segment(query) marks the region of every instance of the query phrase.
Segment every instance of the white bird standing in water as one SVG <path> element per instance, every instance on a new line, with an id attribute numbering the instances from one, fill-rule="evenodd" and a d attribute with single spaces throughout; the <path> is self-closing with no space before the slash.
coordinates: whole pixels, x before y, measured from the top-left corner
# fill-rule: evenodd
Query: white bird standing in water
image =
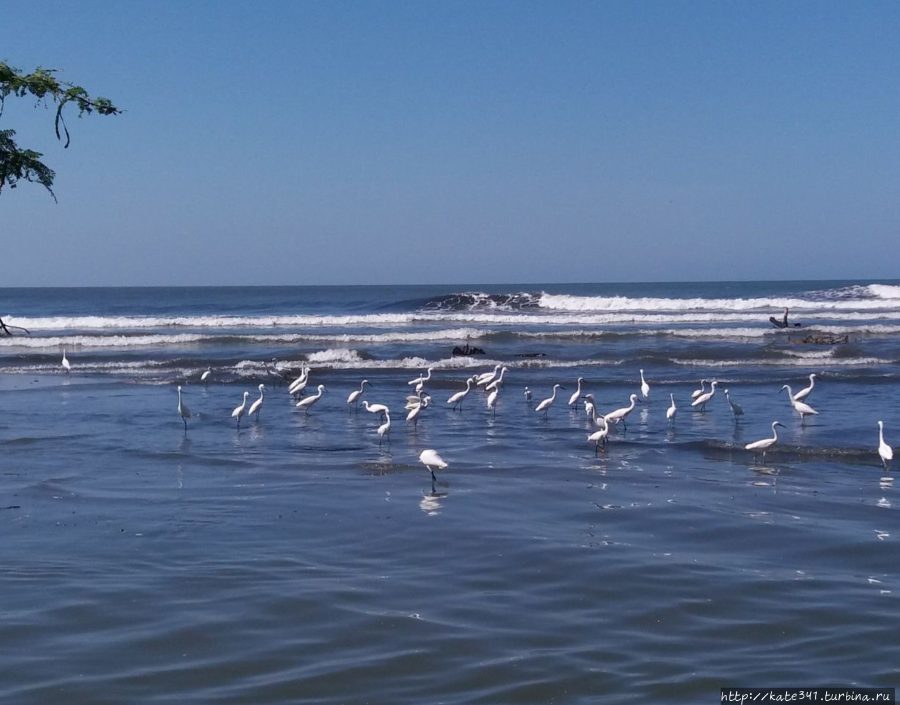
<path id="1" fill-rule="evenodd" d="M 649 398 L 650 390 L 650 386 L 646 381 L 644 377 L 644 370 L 640 368 L 641 388 L 641 392 L 644 399 Z"/>
<path id="2" fill-rule="evenodd" d="M 718 381 L 714 380 L 711 383 L 710 391 L 701 394 L 695 398 L 691 405 L 692 407 L 699 408 L 701 412 L 705 412 L 705 405 L 712 399 L 715 394 L 717 382 Z"/>
<path id="3" fill-rule="evenodd" d="M 431 473 L 432 481 L 432 493 L 434 493 L 436 480 L 435 469 L 441 470 L 445 469 L 449 466 L 434 449 L 424 449 L 419 455 L 419 459 Z"/>
<path id="4" fill-rule="evenodd" d="M 423 409 L 427 408 L 430 397 L 425 397 L 420 404 L 415 405 L 409 412 L 406 418 L 407 423 L 411 421 L 413 422 L 414 428 L 417 428 L 418 419 Z"/>
<path id="5" fill-rule="evenodd" d="M 502 365 L 497 364 L 492 372 L 488 372 L 477 376 L 476 381 L 476 386 L 484 386 L 492 382 L 497 376 Z"/>
<path id="6" fill-rule="evenodd" d="M 304 365 L 303 369 L 300 376 L 292 382 L 288 389 L 290 395 L 301 395 L 308 383 L 310 371 L 309 367 Z"/>
<path id="7" fill-rule="evenodd" d="M 599 455 L 599 449 L 601 444 L 605 446 L 608 438 L 609 428 L 608 424 L 603 417 L 597 417 L 596 422 L 601 425 L 601 428 L 587 437 L 587 440 L 595 444 L 595 453 Z"/>
<path id="8" fill-rule="evenodd" d="M 492 416 L 495 416 L 496 408 L 496 403 L 498 399 L 499 395 L 500 389 L 499 387 L 495 387 L 488 396 L 487 401 L 487 407 L 491 412 Z"/>
<path id="9" fill-rule="evenodd" d="M 237 423 L 236 427 L 239 428 L 240 424 L 240 419 L 244 414 L 246 409 L 247 401 L 249 397 L 249 392 L 244 390 L 243 395 L 243 399 L 242 403 L 238 406 L 234 408 L 232 412 L 231 417 L 237 419 Z"/>
<path id="10" fill-rule="evenodd" d="M 389 435 L 391 423 L 389 412 L 385 406 L 385 410 L 383 416 L 386 420 L 378 427 L 377 432 L 379 439 L 379 446 L 381 446 L 386 435 L 390 443 L 390 435 Z"/>
<path id="11" fill-rule="evenodd" d="M 264 391 L 265 385 L 261 383 L 257 386 L 260 394 L 259 398 L 253 402 L 247 413 L 248 417 L 251 416 L 256 415 L 256 421 L 259 422 L 259 416 L 264 400 Z"/>
<path id="12" fill-rule="evenodd" d="M 182 399 L 182 388 L 179 384 L 177 388 L 178 396 L 178 401 L 177 410 L 179 415 L 183 420 L 185 432 L 187 431 L 187 419 L 192 417 L 192 413 Z"/>
<path id="13" fill-rule="evenodd" d="M 580 377 L 577 380 L 577 385 L 576 390 L 570 397 L 568 403 L 568 407 L 574 407 L 582 395 L 582 386 L 584 379 Z"/>
<path id="14" fill-rule="evenodd" d="M 207 369 L 201 374 L 200 378 L 200 382 L 204 384 L 208 384 L 208 380 L 211 374 L 211 367 L 207 367 Z"/>
<path id="15" fill-rule="evenodd" d="M 322 396 L 326 386 L 321 384 L 317 388 L 317 394 L 308 397 L 298 402 L 295 407 L 304 409 L 305 413 L 308 414 L 310 409 Z"/>
<path id="16" fill-rule="evenodd" d="M 562 388 L 560 384 L 554 384 L 553 389 L 552 396 L 541 401 L 535 408 L 535 412 L 543 412 L 546 418 L 548 414 L 549 409 L 555 401 L 558 390 Z"/>
<path id="17" fill-rule="evenodd" d="M 705 386 L 707 380 L 703 378 L 700 382 L 700 389 L 693 391 L 691 395 L 692 400 L 694 400 L 701 395 L 707 393 Z"/>
<path id="18" fill-rule="evenodd" d="M 883 464 L 884 469 L 887 470 L 888 464 L 893 458 L 893 448 L 885 442 L 883 432 L 883 421 L 879 420 L 877 423 L 879 428 L 879 445 L 878 452 Z"/>
<path id="19" fill-rule="evenodd" d="M 766 452 L 778 442 L 778 437 L 776 427 L 780 426 L 784 428 L 784 425 L 777 421 L 773 421 L 772 426 L 773 438 L 767 438 L 747 444 L 744 446 L 746 450 L 754 451 L 754 455 L 756 455 L 758 450 L 762 452 L 763 460 L 765 460 Z"/>
<path id="20" fill-rule="evenodd" d="M 783 385 L 782 389 L 787 391 L 789 401 L 794 410 L 800 414 L 801 424 L 804 422 L 807 415 L 818 415 L 818 412 L 804 402 L 796 401 L 793 397 L 792 391 L 790 385 Z"/>
<path id="21" fill-rule="evenodd" d="M 812 372 L 809 376 L 810 384 L 796 393 L 792 397 L 794 401 L 802 401 L 814 390 L 816 374 Z"/>
<path id="22" fill-rule="evenodd" d="M 71 366 L 70 362 L 67 357 L 65 348 L 63 348 L 62 354 L 61 365 L 64 369 L 66 374 L 69 374 L 71 370 Z"/>
<path id="23" fill-rule="evenodd" d="M 606 423 L 617 423 L 622 422 L 623 427 L 627 432 L 627 425 L 625 424 L 625 420 L 629 414 L 633 411 L 638 400 L 638 394 L 631 394 L 629 398 L 630 403 L 629 406 L 617 409 L 607 414 L 603 417 Z"/>
<path id="24" fill-rule="evenodd" d="M 673 393 L 670 393 L 670 399 L 671 403 L 666 412 L 666 417 L 669 422 L 674 422 L 677 412 L 677 408 L 674 399 Z"/>
<path id="25" fill-rule="evenodd" d="M 347 399 L 348 411 L 353 409 L 355 407 L 358 413 L 358 404 L 359 398 L 364 392 L 365 388 L 369 383 L 367 379 L 361 381 L 360 389 L 352 391 L 349 395 Z"/>
<path id="26" fill-rule="evenodd" d="M 731 408 L 735 421 L 737 421 L 739 417 L 745 415 L 742 407 L 731 399 L 729 394 L 729 390 L 725 388 L 724 394 Z"/>
<path id="27" fill-rule="evenodd" d="M 471 377 L 466 380 L 466 389 L 455 393 L 448 398 L 447 403 L 451 405 L 451 409 L 457 409 L 461 411 L 463 401 L 470 392 L 475 382 L 474 378 Z"/>
<path id="28" fill-rule="evenodd" d="M 363 400 L 361 403 L 365 410 L 371 413 L 379 413 L 386 417 L 389 413 L 389 409 L 386 405 L 382 404 L 370 404 L 367 400 Z"/>
<path id="29" fill-rule="evenodd" d="M 498 390 L 502 386 L 504 379 L 504 375 L 509 369 L 505 366 L 501 368 L 500 373 L 495 379 L 485 386 L 485 391 L 491 391 Z"/>

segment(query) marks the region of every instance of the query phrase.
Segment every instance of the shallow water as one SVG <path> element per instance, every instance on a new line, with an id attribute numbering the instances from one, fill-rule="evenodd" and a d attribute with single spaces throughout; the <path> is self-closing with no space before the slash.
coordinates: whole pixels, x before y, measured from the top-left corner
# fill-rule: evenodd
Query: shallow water
<path id="1" fill-rule="evenodd" d="M 884 418 L 888 440 L 898 438 L 898 334 L 862 332 L 872 321 L 850 321 L 853 349 L 783 344 L 756 321 L 737 339 L 707 321 L 704 337 L 641 333 L 637 322 L 607 341 L 608 323 L 557 323 L 568 312 L 540 311 L 545 323 L 484 323 L 500 331 L 470 341 L 511 368 L 494 418 L 475 391 L 457 414 L 443 404 L 471 370 L 492 367 L 485 360 L 450 359 L 446 349 L 460 341 L 413 336 L 447 324 L 430 320 L 425 303 L 441 293 L 374 288 L 370 291 L 207 290 L 180 305 L 176 293 L 41 290 L 7 295 L 8 321 L 33 328 L 27 344 L 0 346 L 0 527 L 0 583 L 1 703 L 148 703 L 486 703 L 713 702 L 725 685 L 896 685 L 900 679 L 897 490 L 878 460 L 876 419 Z M 283 369 L 330 350 L 313 368 L 311 383 L 328 387 L 308 416 L 295 408 L 284 387 L 270 387 L 260 419 L 235 426 L 229 415 L 244 390 L 275 382 L 261 362 L 277 356 Z M 638 366 L 646 372 L 652 393 L 598 455 L 585 439 L 590 430 L 583 412 L 565 407 L 580 375 L 604 412 L 623 405 L 639 385 Z M 286 342 L 253 339 L 270 299 L 304 301 L 297 316 L 361 317 L 364 323 L 334 326 L 351 341 L 336 346 L 317 338 L 323 326 L 294 320 L 264 334 L 296 337 Z M 864 285 L 763 285 L 695 285 L 684 296 L 755 298 L 771 294 L 771 310 L 753 310 L 763 322 L 782 298 Z M 379 448 L 374 414 L 349 414 L 343 401 L 364 375 L 374 384 L 364 397 L 393 408 L 391 442 Z M 428 388 L 434 400 L 413 430 L 400 414 L 411 379 L 429 362 L 437 367 Z M 801 426 L 780 385 L 803 386 L 810 371 L 819 375 L 809 402 L 821 412 Z M 183 328 L 156 321 L 142 328 L 119 317 L 158 317 L 162 311 L 206 331 L 201 342 L 163 341 Z M 780 444 L 762 460 L 743 450 L 744 443 L 767 436 L 775 418 L 785 423 Z M 525 384 L 541 399 L 556 382 L 566 386 L 545 421 L 523 401 Z M 719 378 L 721 387 L 704 414 L 688 409 L 700 376 Z M 449 463 L 435 491 L 417 455 L 435 447 Z M 453 316 L 531 317 L 534 307 L 497 311 L 466 302 Z M 175 409 L 177 382 L 194 414 L 186 434 Z M 665 285 L 635 286 L 630 300 L 653 298 L 658 309 Z M 72 320 L 85 306 L 106 323 L 89 331 Z M 746 413 L 736 424 L 720 391 L 726 384 Z M 383 312 L 429 320 L 374 325 Z M 215 307 L 252 323 L 215 325 Z M 130 338 L 117 347 L 73 339 L 114 336 Z M 57 366 L 63 343 L 75 367 L 68 377 Z M 664 420 L 670 392 L 680 407 L 674 425 Z M 211 385 L 196 384 L 207 363 L 215 369 Z M 877 312 L 892 326 L 890 303 Z M 681 365 L 682 354 L 707 363 Z M 823 301 L 856 299 L 815 295 Z"/>

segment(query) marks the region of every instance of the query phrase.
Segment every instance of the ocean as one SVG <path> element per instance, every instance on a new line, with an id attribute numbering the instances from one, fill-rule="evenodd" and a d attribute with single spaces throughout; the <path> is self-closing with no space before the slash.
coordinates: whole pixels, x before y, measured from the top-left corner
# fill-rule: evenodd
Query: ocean
<path id="1" fill-rule="evenodd" d="M 556 285 L 0 289 L 0 316 L 18 335 L 0 338 L 0 640 L 0 703 L 189 703 L 712 703 L 729 686 L 897 686 L 900 682 L 900 555 L 895 470 L 883 468 L 878 453 L 878 420 L 888 443 L 900 445 L 900 281 L 802 281 Z M 586 438 L 596 429 L 579 399 L 568 407 L 579 377 L 602 415 L 640 400 L 599 449 Z M 456 412 L 445 402 L 473 375 L 490 372 L 507 367 L 494 411 L 478 387 Z M 348 394 L 369 380 L 362 399 L 391 407 L 391 431 L 379 438 L 382 416 L 347 406 Z M 405 421 L 407 397 L 429 367 L 428 402 L 414 425 Z M 306 414 L 287 390 L 305 364 L 310 369 L 304 399 L 325 388 Z M 231 417 L 246 390 L 253 402 L 262 383 L 265 395 L 259 418 Z M 782 385 L 796 391 L 816 381 L 805 401 L 819 413 L 800 419 Z M 433 479 L 417 456 L 434 448 L 449 465 Z M 777 420 L 780 440 L 764 456 L 744 449 L 745 444 L 770 436 Z M 690 406 L 701 379 L 718 383 L 703 412 Z M 546 416 L 533 408 L 562 385 Z M 177 410 L 179 385 L 191 415 L 185 425 Z M 484 353 L 454 357 L 453 348 L 468 345 Z M 786 306 L 794 327 L 775 328 Z M 744 412 L 735 418 L 723 390 Z"/>

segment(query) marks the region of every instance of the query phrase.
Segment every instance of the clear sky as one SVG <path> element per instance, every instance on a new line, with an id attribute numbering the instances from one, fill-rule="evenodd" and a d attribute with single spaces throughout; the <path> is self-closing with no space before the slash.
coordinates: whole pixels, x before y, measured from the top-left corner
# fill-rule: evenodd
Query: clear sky
<path id="1" fill-rule="evenodd" d="M 52 111 L 8 99 L 0 127 L 17 129 L 20 144 L 40 150 L 56 173 L 57 205 L 40 186 L 28 184 L 0 193 L 1 286 L 92 285 L 569 282 L 900 277 L 900 2 L 652 2 L 398 1 L 242 2 L 186 0 L 84 1 L 0 0 L 0 58 L 25 71 L 41 64 L 128 111 L 120 117 L 69 118 L 72 146 L 66 151 L 53 138 Z"/>

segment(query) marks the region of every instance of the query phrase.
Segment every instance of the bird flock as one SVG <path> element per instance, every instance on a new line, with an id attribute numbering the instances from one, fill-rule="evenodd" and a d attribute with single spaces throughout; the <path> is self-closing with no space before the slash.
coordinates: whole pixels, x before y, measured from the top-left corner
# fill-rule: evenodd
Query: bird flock
<path id="1" fill-rule="evenodd" d="M 620 425 L 627 432 L 627 419 L 639 403 L 645 403 L 650 397 L 651 390 L 643 369 L 639 369 L 640 394 L 630 393 L 628 404 L 604 414 L 598 412 L 594 394 L 584 392 L 585 378 L 577 378 L 575 390 L 568 399 L 568 407 L 575 409 L 581 401 L 591 426 L 596 428 L 586 439 L 595 446 L 596 454 L 607 445 L 611 428 Z M 452 394 L 445 403 L 453 411 L 461 413 L 465 402 L 475 389 L 483 389 L 487 409 L 494 417 L 508 369 L 498 363 L 493 370 L 468 377 L 465 381 L 465 388 Z M 379 417 L 379 424 L 375 430 L 380 445 L 390 441 L 391 419 L 389 406 L 362 398 L 373 385 L 363 378 L 358 389 L 351 391 L 346 400 L 348 412 L 358 412 L 360 405 L 368 412 Z M 288 393 L 295 401 L 295 406 L 306 414 L 321 400 L 326 390 L 325 384 L 316 385 L 316 393 L 304 396 L 312 369 L 303 363 L 299 376 L 285 381 L 282 374 L 267 367 L 267 373 L 278 382 L 288 381 Z M 432 397 L 426 390 L 435 368 L 429 367 L 423 374 L 407 382 L 415 391 L 406 397 L 404 408 L 406 423 L 416 427 L 425 410 L 434 403 Z M 799 416 L 801 425 L 805 423 L 807 417 L 820 414 L 807 401 L 815 388 L 816 373 L 810 373 L 809 384 L 795 393 L 789 383 L 782 386 L 790 406 Z M 230 414 L 239 430 L 243 416 L 254 417 L 258 424 L 265 397 L 265 384 L 258 384 L 259 397 L 247 408 L 250 392 L 244 390 L 241 403 Z M 700 388 L 692 392 L 690 407 L 702 414 L 716 395 L 718 380 L 701 379 Z M 524 398 L 527 405 L 546 419 L 563 385 L 554 383 L 550 396 L 533 405 L 533 392 L 528 386 L 524 387 Z M 785 425 L 776 420 L 771 423 L 772 436 L 745 444 L 743 448 L 763 457 L 778 443 L 778 428 Z M 430 472 L 434 492 L 435 470 L 447 469 L 448 465 L 433 448 L 420 452 L 419 460 Z M 878 454 L 885 471 L 893 459 L 893 448 L 884 440 L 884 423 L 878 419 Z M 177 411 L 187 432 L 192 413 L 183 398 L 183 386 L 177 385 Z M 723 393 L 736 423 L 744 416 L 744 409 L 731 398 L 729 390 L 725 389 Z M 678 411 L 673 393 L 669 393 L 670 403 L 665 412 L 668 424 L 674 424 Z M 212 367 L 207 367 L 199 377 L 200 384 L 207 385 L 212 375 Z M 72 366 L 63 349 L 61 365 L 66 375 L 71 372 Z"/>

